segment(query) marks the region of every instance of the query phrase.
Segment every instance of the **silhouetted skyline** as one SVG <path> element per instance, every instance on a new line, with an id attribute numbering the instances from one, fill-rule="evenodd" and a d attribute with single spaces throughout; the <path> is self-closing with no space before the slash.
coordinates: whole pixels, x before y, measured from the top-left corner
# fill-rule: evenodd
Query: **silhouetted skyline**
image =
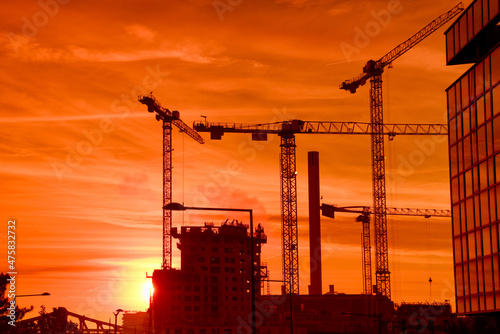
<path id="1" fill-rule="evenodd" d="M 179 111 L 184 122 L 209 121 L 267 123 L 294 118 L 313 121 L 369 121 L 368 86 L 362 87 L 353 95 L 337 88 L 343 80 L 358 75 L 368 59 L 377 59 L 454 5 L 457 1 L 276 1 L 245 1 L 222 13 L 210 1 L 156 2 L 70 2 L 49 7 L 12 1 L 2 12 L 4 40 L 1 50 L 4 64 L 0 122 L 4 127 L 1 143 L 2 158 L 3 221 L 14 218 L 18 221 L 18 293 L 49 291 L 52 295 L 41 300 L 26 298 L 21 303 L 57 307 L 105 320 L 112 316 L 111 310 L 144 310 L 148 306 L 147 274 L 161 266 L 162 148 L 161 124 L 137 101 L 137 95 L 153 93 L 167 109 Z M 253 208 L 255 224 L 263 224 L 269 239 L 262 255 L 274 279 L 281 279 L 279 145 L 276 135 L 265 142 L 252 142 L 249 135 L 235 134 L 213 142 L 203 133 L 206 144 L 202 146 L 174 131 L 173 200 L 188 205 Z M 321 202 L 342 205 L 372 205 L 372 192 L 369 136 L 297 136 L 297 170 L 301 293 L 306 293 L 309 282 L 307 199 L 307 151 L 320 151 Z M 432 300 L 453 299 L 453 263 L 450 220 L 427 220 L 417 217 L 389 218 L 389 253 L 393 301 L 430 301 L 428 277 L 432 277 Z M 446 123 L 446 89 L 468 66 L 445 67 L 444 27 L 397 60 L 384 74 L 384 119 L 386 123 Z M 386 144 L 388 206 L 445 209 L 450 208 L 447 139 L 401 136 Z M 322 217 L 323 259 L 323 292 L 333 283 L 339 292 L 362 293 L 361 245 L 361 223 L 354 222 L 353 215 L 340 215 L 333 221 Z M 194 213 L 173 214 L 173 226 L 201 225 L 204 221 L 221 222 L 230 217 L 248 223 L 246 215 Z M 174 246 L 174 267 L 179 265 L 179 254 Z M 274 293 L 280 292 L 278 284 L 271 286 Z"/>

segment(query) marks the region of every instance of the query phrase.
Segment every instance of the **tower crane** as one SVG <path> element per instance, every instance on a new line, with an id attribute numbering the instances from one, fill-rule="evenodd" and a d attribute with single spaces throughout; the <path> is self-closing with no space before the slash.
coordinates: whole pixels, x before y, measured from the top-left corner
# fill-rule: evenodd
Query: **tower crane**
<path id="1" fill-rule="evenodd" d="M 355 93 L 357 88 L 365 84 L 369 78 L 371 84 L 370 95 L 370 103 L 372 132 L 371 139 L 372 161 L 373 196 L 373 203 L 375 234 L 376 261 L 376 278 L 377 290 L 379 294 L 386 296 L 390 299 L 391 294 L 390 285 L 390 273 L 388 263 L 386 201 L 384 147 L 382 91 L 382 75 L 384 68 L 401 56 L 461 12 L 464 8 L 461 2 L 450 10 L 434 20 L 418 32 L 386 54 L 378 60 L 369 60 L 363 68 L 363 73 L 357 77 L 343 82 L 339 88 Z"/>
<path id="2" fill-rule="evenodd" d="M 148 112 L 152 113 L 156 112 L 156 117 L 157 121 L 162 121 L 163 133 L 163 207 L 172 202 L 172 123 L 182 132 L 185 133 L 202 145 L 204 141 L 200 135 L 181 120 L 179 111 L 171 111 L 161 106 L 160 102 L 151 94 L 147 96 L 139 96 L 138 101 L 147 106 Z M 172 220 L 171 211 L 163 208 L 163 241 L 162 264 L 162 269 L 170 269 L 172 266 L 172 238 L 171 234 Z"/>
<path id="3" fill-rule="evenodd" d="M 370 214 L 374 214 L 374 209 L 366 206 L 355 206 L 339 207 L 327 204 L 322 204 L 321 207 L 322 215 L 334 219 L 335 215 L 335 212 L 360 213 L 360 215 L 355 220 L 362 223 L 362 251 L 363 255 L 362 259 L 363 277 L 363 294 L 372 295 L 372 277 L 371 254 L 370 229 Z M 451 210 L 429 209 L 394 208 L 389 208 L 385 207 L 385 215 L 422 216 L 426 218 L 435 217 L 451 217 Z"/>
<path id="4" fill-rule="evenodd" d="M 213 122 L 195 122 L 192 127 L 199 132 L 210 132 L 212 140 L 220 140 L 225 133 L 252 133 L 252 140 L 261 141 L 267 140 L 267 134 L 278 134 L 281 139 L 280 146 L 281 150 L 280 159 L 281 181 L 281 209 L 282 231 L 283 267 L 283 282 L 287 282 L 285 289 L 285 294 L 299 294 L 298 241 L 297 218 L 296 156 L 295 134 L 354 134 L 367 135 L 373 133 L 372 124 L 359 122 L 334 122 L 304 121 L 296 119 L 287 121 L 270 123 L 252 124 Z M 390 139 L 397 135 L 447 135 L 447 126 L 443 124 L 384 124 L 381 130 L 383 135 L 388 135 Z"/>

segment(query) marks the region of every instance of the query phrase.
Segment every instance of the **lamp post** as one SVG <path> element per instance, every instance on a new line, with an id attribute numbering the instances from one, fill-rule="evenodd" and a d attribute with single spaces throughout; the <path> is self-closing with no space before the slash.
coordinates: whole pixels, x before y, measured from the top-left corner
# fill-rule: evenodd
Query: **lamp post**
<path id="1" fill-rule="evenodd" d="M 124 312 L 124 310 L 122 309 L 117 309 L 113 314 L 115 317 L 115 321 L 114 334 L 118 333 L 117 332 L 117 317 L 120 312 Z"/>
<path id="2" fill-rule="evenodd" d="M 254 273 L 255 275 L 254 247 L 253 214 L 252 209 L 223 208 L 205 207 L 191 207 L 185 206 L 179 203 L 172 202 L 164 206 L 163 209 L 167 210 L 178 211 L 192 210 L 215 211 L 226 211 L 241 212 L 245 212 L 249 213 L 250 219 L 250 238 L 251 268 L 250 281 L 251 285 L 250 289 L 251 293 L 251 330 L 252 334 L 255 334 L 256 330 L 255 321 L 255 280 Z"/>
<path id="3" fill-rule="evenodd" d="M 25 297 L 40 296 L 49 296 L 50 294 L 51 293 L 46 292 L 39 294 L 35 294 L 21 295 L 17 295 L 15 296 L 16 298 L 21 297 Z"/>

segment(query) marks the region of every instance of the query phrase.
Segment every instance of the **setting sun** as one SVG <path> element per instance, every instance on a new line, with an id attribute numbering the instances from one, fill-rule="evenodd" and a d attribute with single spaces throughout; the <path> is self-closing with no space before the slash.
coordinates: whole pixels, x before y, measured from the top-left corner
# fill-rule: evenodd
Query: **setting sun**
<path id="1" fill-rule="evenodd" d="M 153 293 L 154 292 L 154 288 L 151 280 L 149 280 L 144 283 L 142 293 L 143 301 L 149 301 L 150 297 Z"/>

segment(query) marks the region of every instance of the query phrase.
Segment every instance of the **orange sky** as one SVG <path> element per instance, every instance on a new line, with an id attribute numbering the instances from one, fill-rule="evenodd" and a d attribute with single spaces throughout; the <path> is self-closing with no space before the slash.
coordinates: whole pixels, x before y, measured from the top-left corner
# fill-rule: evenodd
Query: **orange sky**
<path id="1" fill-rule="evenodd" d="M 135 96 L 152 91 L 167 109 L 178 109 L 187 125 L 208 115 L 208 121 L 269 122 L 293 118 L 316 121 L 369 121 L 368 87 L 362 87 L 353 95 L 337 88 L 341 82 L 359 74 L 366 60 L 380 57 L 458 2 L 450 0 L 333 1 L 311 0 L 239 1 L 221 0 L 227 7 L 215 9 L 212 1 L 91 1 L 48 0 L 39 2 L 10 1 L 1 5 L 2 30 L 1 57 L 0 123 L 3 128 L 0 139 L 2 200 L 0 210 L 5 229 L 0 239 L 5 246 L 7 219 L 17 219 L 18 294 L 50 292 L 52 296 L 19 300 L 22 305 L 63 306 L 76 313 L 107 320 L 117 308 L 142 311 L 148 307 L 144 296 L 145 274 L 161 266 L 162 142 L 161 126 Z M 206 133 L 203 146 L 175 131 L 174 138 L 174 201 L 203 205 L 253 208 L 256 222 L 262 223 L 270 239 L 263 252 L 273 279 L 281 278 L 280 233 L 279 138 L 270 136 L 267 143 L 251 141 L 249 135 L 226 134 L 221 141 L 210 141 Z M 390 269 L 393 301 L 430 301 L 428 277 L 432 276 L 432 300 L 453 299 L 453 279 L 450 219 L 389 218 Z M 307 178 L 307 151 L 320 151 L 321 193 L 324 202 L 341 205 L 371 205 L 370 139 L 366 136 L 324 135 L 297 135 L 301 292 L 306 294 L 308 281 Z M 386 123 L 445 123 L 446 89 L 468 66 L 445 67 L 444 27 L 395 62 L 394 67 L 384 73 L 384 115 Z M 449 209 L 447 142 L 444 137 L 404 137 L 386 143 L 388 206 Z M 323 219 L 323 291 L 332 283 L 339 292 L 358 293 L 362 292 L 360 235 L 361 227 L 353 215 L 340 215 L 335 221 Z M 174 216 L 174 226 L 224 220 L 227 216 L 203 217 L 188 213 Z M 361 31 L 369 34 L 363 39 L 359 37 Z M 8 271 L 4 260 L 0 270 Z"/>

